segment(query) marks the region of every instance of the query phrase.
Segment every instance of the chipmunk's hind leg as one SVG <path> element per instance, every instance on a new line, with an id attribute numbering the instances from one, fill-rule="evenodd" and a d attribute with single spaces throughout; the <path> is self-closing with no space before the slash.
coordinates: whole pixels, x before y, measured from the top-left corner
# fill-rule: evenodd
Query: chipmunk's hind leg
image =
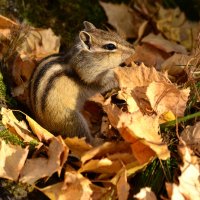
<path id="1" fill-rule="evenodd" d="M 80 112 L 66 108 L 65 111 L 65 131 L 64 136 L 71 137 L 76 137 L 76 136 L 80 138 L 82 137 L 86 137 L 86 141 L 91 143 L 93 139 L 90 133 L 90 131 L 88 127 L 88 125 L 86 121 Z"/>

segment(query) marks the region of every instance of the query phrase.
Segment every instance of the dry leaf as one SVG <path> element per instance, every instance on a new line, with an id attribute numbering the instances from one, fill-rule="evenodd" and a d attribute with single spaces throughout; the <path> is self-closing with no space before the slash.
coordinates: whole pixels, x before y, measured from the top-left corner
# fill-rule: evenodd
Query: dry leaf
<path id="1" fill-rule="evenodd" d="M 60 44 L 60 38 L 56 36 L 51 29 L 46 29 L 26 28 L 21 25 L 14 22 L 7 18 L 0 16 L 0 21 L 1 23 L 0 28 L 0 32 L 1 42 L 0 47 L 2 51 L 0 53 L 0 57 L 5 57 L 10 53 L 15 56 L 6 57 L 6 63 L 11 72 L 12 76 L 13 84 L 11 89 L 12 91 L 12 95 L 16 97 L 20 102 L 26 103 L 27 97 L 28 81 L 29 83 L 32 73 L 36 66 L 36 61 L 39 61 L 40 59 L 52 54 L 59 52 Z"/>
<path id="2" fill-rule="evenodd" d="M 129 192 L 130 188 L 129 184 L 127 182 L 127 174 L 126 169 L 123 169 L 121 172 L 121 174 L 118 180 L 117 185 L 117 191 L 118 199 L 120 200 L 124 200 L 128 199 Z"/>
<path id="3" fill-rule="evenodd" d="M 141 188 L 139 194 L 138 192 L 135 196 L 134 194 L 134 198 L 136 198 L 138 200 L 157 200 L 156 196 L 155 195 L 151 190 L 151 188 L 147 187 L 143 188 Z"/>
<path id="4" fill-rule="evenodd" d="M 0 29 L 11 28 L 14 26 L 17 26 L 17 23 L 13 21 L 8 18 L 7 18 L 2 15 L 0 15 Z"/>
<path id="5" fill-rule="evenodd" d="M 120 116 L 120 120 L 118 123 L 117 127 L 124 139 L 128 141 L 126 136 L 129 135 L 129 137 L 132 136 L 132 148 L 134 155 L 137 159 L 139 159 L 140 163 L 144 163 L 148 161 L 153 155 L 152 149 L 155 153 L 156 153 L 159 158 L 164 160 L 168 158 L 169 158 L 170 154 L 168 150 L 167 145 L 162 142 L 162 139 L 160 135 L 158 135 L 158 130 L 159 125 L 158 120 L 158 116 L 153 115 L 153 116 L 144 115 L 139 111 L 131 114 L 125 113 L 124 113 Z M 141 150 L 145 151 L 143 150 L 145 149 L 146 153 L 142 152 L 143 156 L 142 157 L 147 159 L 141 159 Z M 151 150 L 149 148 L 148 153 L 146 148 L 144 148 L 146 146 L 150 146 Z M 145 156 L 149 155 L 149 158 Z M 142 148 L 143 145 L 144 147 Z"/>
<path id="6" fill-rule="evenodd" d="M 108 18 L 108 22 L 116 29 L 118 33 L 126 38 L 135 38 L 137 35 L 137 30 L 134 25 L 135 25 L 134 17 L 133 12 L 128 6 L 123 3 L 119 4 L 106 3 L 101 1 L 100 0 L 100 4 L 104 9 Z"/>
<path id="7" fill-rule="evenodd" d="M 127 143 L 123 141 L 119 142 L 105 142 L 105 143 L 86 152 L 85 153 L 81 158 L 81 160 L 83 164 L 89 160 L 96 158 L 106 157 L 105 156 L 105 155 L 117 153 L 115 152 L 131 152 L 130 145 Z"/>
<path id="8" fill-rule="evenodd" d="M 167 38 L 170 40 L 175 41 L 186 47 L 189 51 L 190 50 L 196 45 L 196 41 L 195 41 L 198 35 L 200 29 L 199 24 L 198 22 L 192 22 L 187 20 L 184 13 L 180 11 L 180 9 L 179 8 L 173 9 L 164 9 L 161 5 L 158 13 L 158 17 L 156 21 L 157 27 L 165 36 Z"/>
<path id="9" fill-rule="evenodd" d="M 121 111 L 117 106 L 109 104 L 108 100 L 106 105 L 105 103 L 104 109 L 106 112 L 108 116 L 111 125 L 118 129 L 123 138 L 128 142 L 131 143 L 131 147 L 134 155 L 141 164 L 145 163 L 155 156 L 155 152 L 157 154 L 160 159 L 167 159 L 169 156 L 169 152 L 167 148 L 166 144 L 162 143 L 162 140 L 160 135 L 158 135 L 158 130 L 159 125 L 158 121 L 159 117 L 155 115 L 150 116 L 142 114 L 141 111 L 139 111 L 131 113 L 126 113 Z"/>
<path id="10" fill-rule="evenodd" d="M 93 159 L 89 161 L 80 168 L 79 171 L 80 173 L 85 172 L 93 172 L 100 173 L 115 174 L 120 168 L 121 170 L 122 165 L 123 164 L 119 161 L 114 162 L 107 158 L 102 158 L 104 159 L 97 160 Z"/>
<path id="11" fill-rule="evenodd" d="M 153 114 L 155 111 L 159 116 L 167 112 L 171 111 L 174 115 L 179 116 L 183 116 L 190 91 L 189 88 L 181 90 L 176 87 L 176 85 L 171 83 L 164 73 L 158 72 L 153 68 L 148 68 L 143 64 L 136 67 L 136 66 L 129 68 L 117 69 L 116 72 L 119 82 L 121 90 L 118 94 L 125 100 L 127 100 L 128 108 L 129 112 L 133 112 L 139 109 L 144 113 L 149 113 Z"/>
<path id="12" fill-rule="evenodd" d="M 93 192 L 91 188 L 91 182 L 80 174 L 75 172 L 66 172 L 65 175 L 64 182 L 62 182 L 40 189 L 41 193 L 42 192 L 52 200 L 69 200 L 73 199 L 86 200 L 91 200 L 91 197 Z"/>
<path id="13" fill-rule="evenodd" d="M 48 150 L 48 158 L 41 157 L 29 159 L 28 158 L 23 169 L 20 175 L 20 181 L 27 183 L 32 184 L 41 178 L 48 177 L 50 177 L 53 173 L 57 171 L 59 173 L 60 173 L 63 166 L 63 165 L 67 159 L 68 155 L 68 151 L 67 147 L 61 137 L 59 136 L 60 137 L 55 137 L 51 139 Z"/>
<path id="14" fill-rule="evenodd" d="M 181 73 L 183 73 L 185 68 L 190 60 L 191 60 L 192 56 L 191 56 L 180 54 L 175 53 L 175 54 L 170 57 L 163 62 L 161 66 L 161 70 L 163 71 L 167 71 L 168 73 L 169 74 L 173 76 L 180 76 Z"/>
<path id="15" fill-rule="evenodd" d="M 90 144 L 86 143 L 85 139 L 76 137 L 72 138 L 67 137 L 64 141 L 65 141 L 66 145 L 68 146 L 72 153 L 74 155 L 80 158 L 80 157 L 88 151 L 92 149 L 92 146 Z"/>
<path id="16" fill-rule="evenodd" d="M 12 79 L 16 86 L 12 88 L 12 89 L 11 93 L 13 97 L 15 97 L 21 102 L 22 102 L 26 103 L 29 90 L 28 92 L 28 90 L 29 82 L 32 74 L 36 66 L 36 62 L 28 57 L 26 59 L 22 60 L 18 54 L 12 64 Z"/>
<path id="17" fill-rule="evenodd" d="M 3 107 L 1 108 L 2 122 L 4 125 L 10 132 L 15 134 L 22 138 L 25 142 L 29 142 L 33 140 L 35 139 L 29 135 L 31 132 L 29 131 L 27 126 L 25 122 L 23 121 L 18 121 L 14 115 L 12 111 L 12 110 L 7 109 Z"/>
<path id="18" fill-rule="evenodd" d="M 141 66 L 133 65 L 133 67 L 119 68 L 116 69 L 115 72 L 117 76 L 120 86 L 120 88 L 130 88 L 132 89 L 136 87 L 140 87 L 147 86 L 152 82 L 154 81 L 157 82 L 161 81 L 162 82 L 170 82 L 166 75 L 160 72 L 156 71 L 156 69 L 152 67 L 150 68 L 147 67 L 143 64 L 139 65 Z"/>
<path id="19" fill-rule="evenodd" d="M 146 66 L 153 67 L 153 65 L 156 69 L 160 69 L 161 68 L 161 64 L 170 56 L 169 54 L 153 46 L 146 43 L 141 44 L 143 45 L 137 45 L 135 49 L 135 53 L 128 59 L 127 59 L 126 63 L 129 63 L 130 61 L 137 62 L 143 62 Z"/>
<path id="20" fill-rule="evenodd" d="M 200 179 L 199 181 L 200 173 L 200 168 L 198 160 L 196 156 L 193 156 L 191 150 L 187 147 L 183 145 L 180 149 L 181 153 L 183 157 L 183 166 L 180 167 L 181 171 L 181 174 L 178 179 L 179 179 L 179 184 L 174 184 L 176 183 L 170 184 L 168 182 L 167 187 L 168 195 L 170 196 L 172 200 L 178 200 L 176 199 L 185 200 L 194 200 L 200 199 Z"/>
<path id="21" fill-rule="evenodd" d="M 52 54 L 57 53 L 59 52 L 60 44 L 60 38 L 53 33 L 52 29 L 39 29 L 33 28 L 26 39 L 22 46 L 22 47 L 19 52 L 19 54 L 22 59 L 23 60 L 27 58 L 27 56 L 30 58 L 37 60 L 41 60 L 40 59 Z"/>
<path id="22" fill-rule="evenodd" d="M 148 85 L 146 94 L 152 107 L 157 114 L 160 115 L 167 112 L 172 111 L 172 113 L 178 117 L 180 117 L 184 115 L 184 112 L 186 108 L 186 103 L 187 103 L 190 91 L 190 89 L 189 88 L 181 90 L 177 89 L 175 85 L 164 82 L 153 82 Z"/>
<path id="23" fill-rule="evenodd" d="M 184 130 L 181 134 L 181 138 L 184 140 L 188 147 L 189 146 L 199 157 L 200 153 L 200 122 L 198 122 L 193 126 L 189 126 L 184 129 Z"/>
<path id="24" fill-rule="evenodd" d="M 4 140 L 0 140 L 0 177 L 2 178 L 6 178 L 12 180 L 17 181 L 20 173 L 23 167 L 29 152 L 28 147 L 24 148 L 19 147 L 21 146 L 16 146 L 8 144 L 6 144 Z"/>
<path id="25" fill-rule="evenodd" d="M 167 53 L 171 53 L 173 52 L 185 54 L 187 53 L 187 51 L 184 46 L 178 44 L 172 41 L 171 41 L 164 39 L 164 37 L 160 34 L 156 35 L 152 33 L 150 33 L 150 34 L 143 38 L 142 41 L 143 42 L 151 45 Z"/>
<path id="26" fill-rule="evenodd" d="M 36 136 L 38 137 L 39 141 L 47 141 L 55 137 L 55 136 L 45 129 L 34 120 L 30 117 L 27 115 L 25 115 L 30 127 L 31 127 L 31 129 Z"/>
<path id="27" fill-rule="evenodd" d="M 94 172 L 101 173 L 114 174 L 118 172 L 122 167 L 128 164 L 137 161 L 131 153 L 116 153 L 114 154 L 105 154 L 102 159 L 93 159 L 83 164 L 79 170 L 79 172 Z"/>

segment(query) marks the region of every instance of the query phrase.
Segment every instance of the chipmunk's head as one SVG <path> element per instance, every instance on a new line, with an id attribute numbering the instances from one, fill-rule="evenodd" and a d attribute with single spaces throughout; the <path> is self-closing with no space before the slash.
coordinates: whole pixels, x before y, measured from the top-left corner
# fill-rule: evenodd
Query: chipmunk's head
<path id="1" fill-rule="evenodd" d="M 127 58 L 131 56 L 134 52 L 133 46 L 123 39 L 117 34 L 113 32 L 106 31 L 96 28 L 92 23 L 85 21 L 84 23 L 85 29 L 79 33 L 79 40 L 78 44 L 79 54 L 78 59 L 79 64 L 78 72 L 81 73 L 81 77 L 84 77 L 82 71 L 84 69 L 88 72 L 88 76 L 87 81 L 89 83 L 102 78 L 101 75 L 103 76 L 108 72 L 113 71 L 113 69 L 121 65 Z M 96 76 L 95 78 L 94 73 Z"/>

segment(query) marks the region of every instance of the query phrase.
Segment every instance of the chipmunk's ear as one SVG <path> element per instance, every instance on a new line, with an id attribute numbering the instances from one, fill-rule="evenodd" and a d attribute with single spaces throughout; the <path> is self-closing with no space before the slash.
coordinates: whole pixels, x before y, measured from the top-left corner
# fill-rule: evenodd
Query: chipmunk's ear
<path id="1" fill-rule="evenodd" d="M 83 23 L 86 31 L 89 31 L 95 29 L 97 28 L 91 23 L 87 21 L 84 21 Z"/>
<path id="2" fill-rule="evenodd" d="M 82 43 L 85 48 L 90 49 L 92 41 L 91 37 L 89 33 L 85 31 L 81 31 L 79 34 L 79 37 Z"/>

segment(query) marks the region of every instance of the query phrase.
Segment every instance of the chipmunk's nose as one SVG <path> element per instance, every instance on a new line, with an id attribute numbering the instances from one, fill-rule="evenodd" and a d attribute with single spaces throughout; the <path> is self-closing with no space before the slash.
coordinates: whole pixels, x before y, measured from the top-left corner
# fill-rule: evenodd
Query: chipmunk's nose
<path id="1" fill-rule="evenodd" d="M 124 62 L 119 65 L 121 67 L 125 67 L 126 65 L 126 63 Z"/>

